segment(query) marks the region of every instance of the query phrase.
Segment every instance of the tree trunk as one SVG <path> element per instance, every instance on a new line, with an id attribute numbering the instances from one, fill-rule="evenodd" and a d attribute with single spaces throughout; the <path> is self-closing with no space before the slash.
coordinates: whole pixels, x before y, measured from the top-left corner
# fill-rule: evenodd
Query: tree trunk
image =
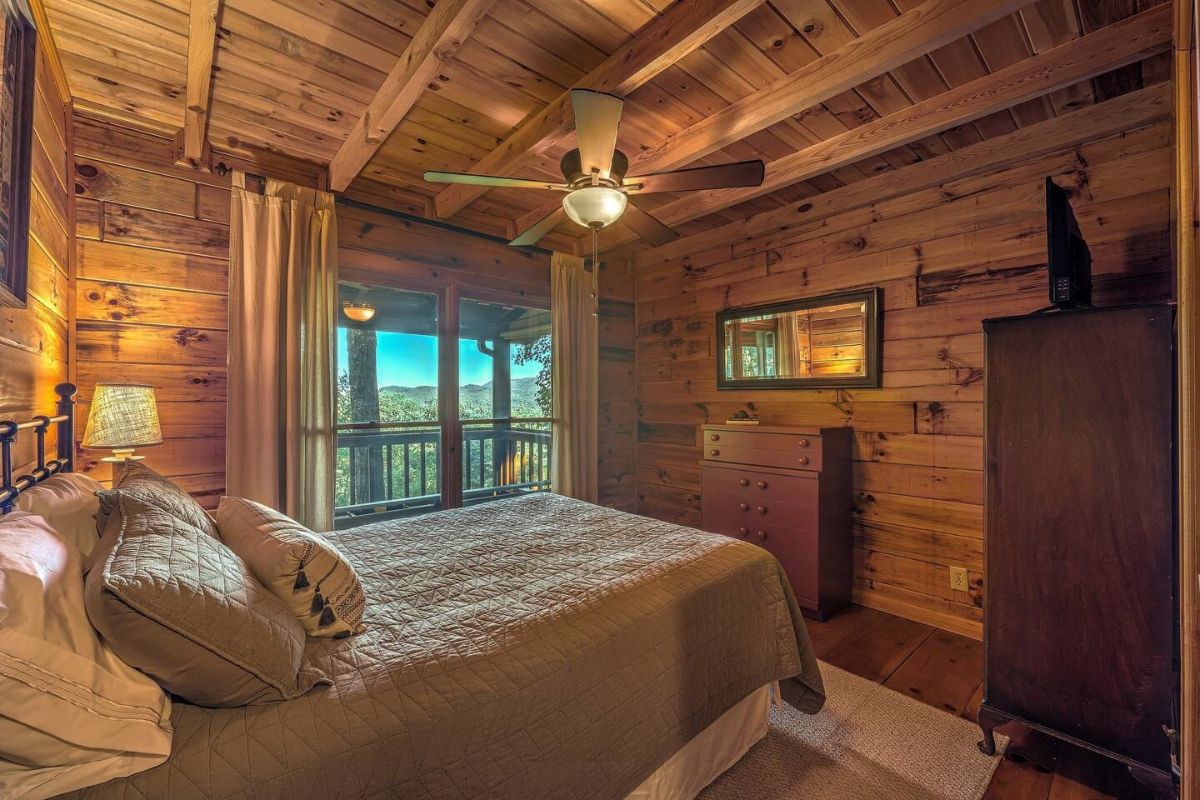
<path id="1" fill-rule="evenodd" d="M 347 332 L 348 372 L 350 391 L 350 412 L 352 422 L 378 422 L 380 417 L 378 386 L 376 332 L 371 329 L 349 328 Z M 352 498 L 358 503 L 385 499 L 383 447 L 357 448 L 354 473 L 351 477 L 353 489 Z"/>

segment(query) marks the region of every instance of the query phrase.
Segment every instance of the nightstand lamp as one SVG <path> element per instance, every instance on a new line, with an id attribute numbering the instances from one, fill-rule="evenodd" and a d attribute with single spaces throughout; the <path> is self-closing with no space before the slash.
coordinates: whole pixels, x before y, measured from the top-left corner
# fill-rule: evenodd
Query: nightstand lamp
<path id="1" fill-rule="evenodd" d="M 93 392 L 90 411 L 82 446 L 89 449 L 112 449 L 113 455 L 100 460 L 112 463 L 112 478 L 115 483 L 126 460 L 141 460 L 145 457 L 134 455 L 134 448 L 163 444 L 153 386 L 137 384 L 97 383 Z"/>

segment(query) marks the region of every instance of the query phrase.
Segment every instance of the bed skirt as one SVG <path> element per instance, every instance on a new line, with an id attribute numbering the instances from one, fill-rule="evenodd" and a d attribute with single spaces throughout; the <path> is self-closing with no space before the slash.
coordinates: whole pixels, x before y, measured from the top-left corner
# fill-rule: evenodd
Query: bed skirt
<path id="1" fill-rule="evenodd" d="M 681 748 L 628 796 L 625 800 L 692 800 L 707 786 L 739 760 L 767 733 L 772 695 L 779 697 L 778 682 L 760 688 L 740 701 Z"/>

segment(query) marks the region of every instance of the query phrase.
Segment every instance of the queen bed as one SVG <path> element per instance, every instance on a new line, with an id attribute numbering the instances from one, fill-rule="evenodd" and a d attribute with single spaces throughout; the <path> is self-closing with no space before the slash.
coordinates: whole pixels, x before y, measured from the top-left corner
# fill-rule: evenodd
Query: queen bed
<path id="1" fill-rule="evenodd" d="M 304 658 L 332 680 L 295 700 L 219 710 L 175 702 L 171 714 L 174 736 L 169 758 L 157 767 L 74 792 L 77 797 L 247 798 L 251 797 L 564 798 L 688 797 L 740 757 L 765 731 L 766 687 L 786 677 L 798 679 L 800 710 L 816 713 L 823 701 L 822 683 L 798 606 L 778 563 L 766 551 L 734 540 L 545 493 L 327 534 L 359 572 L 367 600 L 364 632 L 344 639 L 308 639 Z"/>

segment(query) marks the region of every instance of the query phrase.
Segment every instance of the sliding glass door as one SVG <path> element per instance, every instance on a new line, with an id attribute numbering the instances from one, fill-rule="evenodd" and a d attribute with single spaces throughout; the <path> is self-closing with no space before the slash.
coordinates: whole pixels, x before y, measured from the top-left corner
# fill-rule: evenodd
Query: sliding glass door
<path id="1" fill-rule="evenodd" d="M 455 286 L 401 288 L 342 284 L 337 347 L 338 427 L 335 518 L 339 527 L 493 500 L 549 488 L 551 431 L 550 315 L 548 309 L 525 300 L 513 302 L 500 293 L 461 295 Z"/>
<path id="2" fill-rule="evenodd" d="M 551 429 L 550 316 L 548 310 L 462 297 L 459 302 L 458 371 L 458 416 L 462 446 L 462 504 L 482 502 L 500 497 L 548 488 Z"/>
<path id="3" fill-rule="evenodd" d="M 335 519 L 339 524 L 361 518 L 376 518 L 429 511 L 443 507 L 441 486 L 442 433 L 439 417 L 439 296 L 435 293 L 413 292 L 342 284 L 340 291 L 342 302 L 337 333 L 337 442 L 335 480 Z M 350 319 L 348 313 L 367 319 Z"/>

